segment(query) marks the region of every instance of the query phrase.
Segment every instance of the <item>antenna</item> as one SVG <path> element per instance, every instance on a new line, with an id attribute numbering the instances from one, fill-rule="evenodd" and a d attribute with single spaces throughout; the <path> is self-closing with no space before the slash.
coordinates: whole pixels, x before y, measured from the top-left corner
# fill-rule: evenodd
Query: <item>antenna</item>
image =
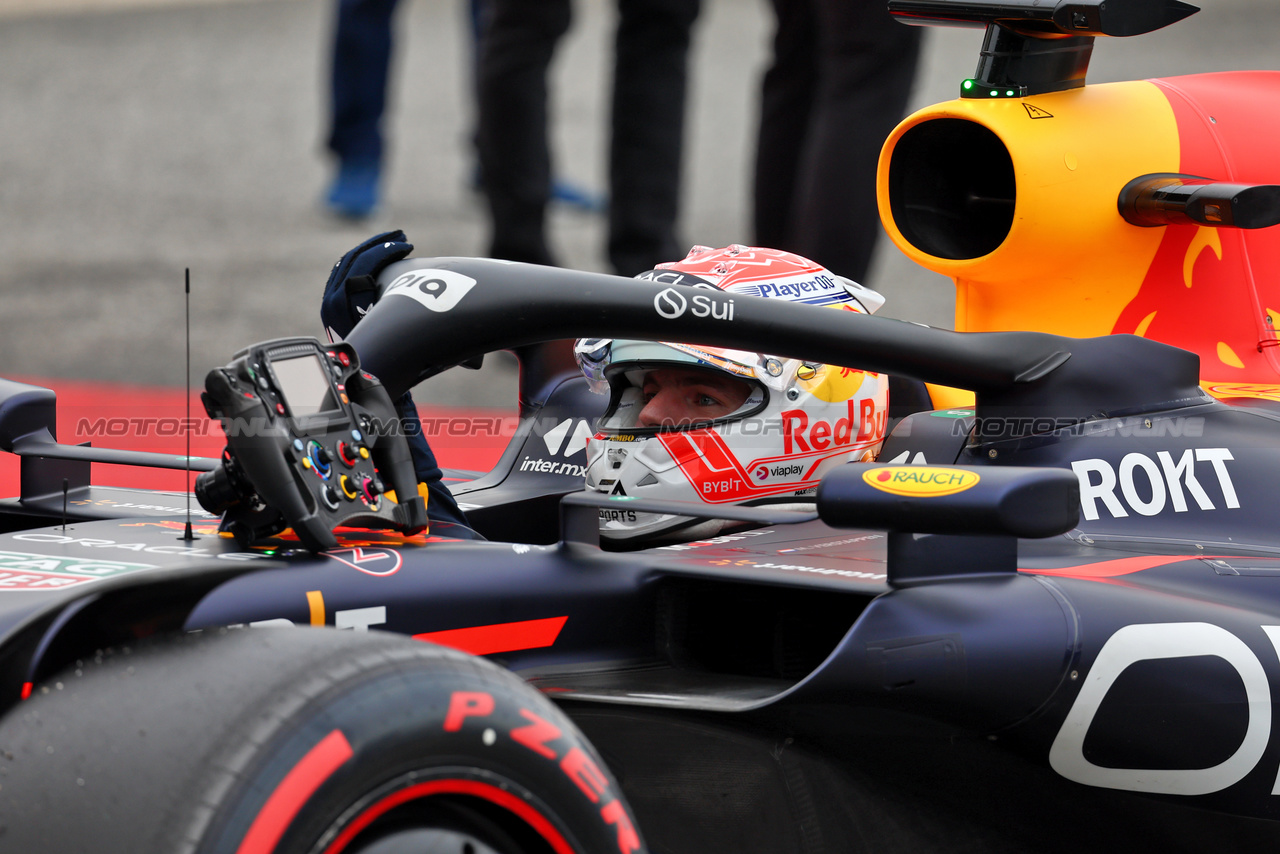
<path id="1" fill-rule="evenodd" d="M 186 450 L 184 480 L 184 490 L 186 494 L 186 522 L 183 535 L 180 539 L 192 542 L 195 538 L 191 521 L 191 432 L 191 396 L 190 363 L 191 340 L 190 331 L 190 270 L 188 266 L 185 270 L 185 333 L 186 367 L 185 383 L 186 417 L 184 424 L 184 431 L 186 439 Z"/>

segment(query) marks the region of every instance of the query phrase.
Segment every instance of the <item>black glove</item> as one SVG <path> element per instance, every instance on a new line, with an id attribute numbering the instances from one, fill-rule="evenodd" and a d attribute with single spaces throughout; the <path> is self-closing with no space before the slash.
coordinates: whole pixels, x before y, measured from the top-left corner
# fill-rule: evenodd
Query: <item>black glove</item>
<path id="1" fill-rule="evenodd" d="M 333 269 L 326 284 L 320 312 L 322 321 L 331 341 L 345 338 L 369 309 L 376 298 L 376 278 L 385 267 L 406 257 L 413 249 L 403 231 L 398 230 L 376 235 L 344 254 Z"/>
<path id="2" fill-rule="evenodd" d="M 331 341 L 346 337 L 371 306 L 376 298 L 376 278 L 386 266 L 405 257 L 414 249 L 403 232 L 398 230 L 372 237 L 342 256 L 331 272 L 323 295 L 320 316 Z M 465 516 L 441 481 L 442 473 L 424 435 L 411 395 L 406 391 L 396 403 L 408 440 L 417 479 L 428 487 L 427 515 L 433 523 L 450 523 L 439 527 L 444 536 L 466 538 L 480 536 L 466 526 Z"/>

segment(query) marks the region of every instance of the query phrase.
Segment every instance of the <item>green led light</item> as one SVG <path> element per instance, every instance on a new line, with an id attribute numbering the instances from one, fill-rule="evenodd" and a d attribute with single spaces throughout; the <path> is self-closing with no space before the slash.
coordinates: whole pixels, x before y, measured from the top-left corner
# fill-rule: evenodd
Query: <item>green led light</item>
<path id="1" fill-rule="evenodd" d="M 1015 94 L 1013 90 L 1007 90 L 1006 92 L 1006 96 L 1011 97 Z"/>
<path id="2" fill-rule="evenodd" d="M 998 96 L 998 92 L 995 90 L 991 90 L 990 92 L 990 96 L 994 97 Z"/>
<path id="3" fill-rule="evenodd" d="M 973 80 L 965 80 L 962 85 L 965 90 L 973 89 Z"/>

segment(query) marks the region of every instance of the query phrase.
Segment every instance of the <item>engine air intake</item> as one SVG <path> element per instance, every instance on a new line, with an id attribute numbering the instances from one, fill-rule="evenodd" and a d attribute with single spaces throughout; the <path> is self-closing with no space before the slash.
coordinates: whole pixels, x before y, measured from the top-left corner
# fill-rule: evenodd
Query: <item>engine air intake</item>
<path id="1" fill-rule="evenodd" d="M 987 127 L 962 119 L 944 118 L 922 123 L 906 131 L 898 141 L 891 156 L 888 181 L 890 209 L 896 226 L 906 240 L 923 252 L 944 259 L 963 260 L 985 256 L 1000 246 L 1012 227 L 1016 196 L 1016 184 L 1011 156 L 1001 139 Z"/>

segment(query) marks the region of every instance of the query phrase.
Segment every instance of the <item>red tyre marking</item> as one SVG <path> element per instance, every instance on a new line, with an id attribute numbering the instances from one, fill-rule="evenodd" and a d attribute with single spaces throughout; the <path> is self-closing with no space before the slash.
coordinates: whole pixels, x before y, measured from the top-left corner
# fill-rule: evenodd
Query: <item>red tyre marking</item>
<path id="1" fill-rule="evenodd" d="M 483 655 L 553 646 L 567 620 L 567 616 L 447 630 L 413 635 L 415 640 L 432 642 L 476 655 Z"/>
<path id="2" fill-rule="evenodd" d="M 530 725 L 513 728 L 509 734 L 512 739 L 544 757 L 550 759 L 556 759 L 557 752 L 545 744 L 561 737 L 561 730 L 540 717 L 531 711 L 523 708 L 520 711 L 521 716 L 530 721 Z"/>
<path id="3" fill-rule="evenodd" d="M 451 694 L 449 708 L 443 726 L 445 731 L 453 732 L 459 730 L 467 717 L 472 716 L 486 716 L 492 713 L 495 704 L 492 695 L 486 692 L 472 692 L 456 691 Z"/>
<path id="4" fill-rule="evenodd" d="M 601 811 L 601 815 L 605 822 L 616 827 L 619 850 L 621 854 L 629 854 L 640 849 L 640 840 L 621 802 L 614 800 L 604 807 Z"/>
<path id="5" fill-rule="evenodd" d="M 324 854 L 339 854 L 365 828 L 379 817 L 394 808 L 409 801 L 436 795 L 463 795 L 481 798 L 517 816 L 539 834 L 557 854 L 574 854 L 573 848 L 548 820 L 529 804 L 513 794 L 483 782 L 461 779 L 444 779 L 421 783 L 392 793 L 373 804 L 353 820 L 325 850 Z"/>
<path id="6" fill-rule="evenodd" d="M 237 854 L 271 854 L 289 824 L 316 790 L 344 763 L 353 756 L 354 752 L 342 731 L 335 729 L 313 747 L 288 773 L 272 793 L 257 815 L 237 850 Z"/>
<path id="7" fill-rule="evenodd" d="M 565 755 L 560 765 L 561 769 L 578 787 L 592 803 L 598 803 L 608 788 L 608 780 L 595 762 L 583 751 L 575 745 Z"/>

